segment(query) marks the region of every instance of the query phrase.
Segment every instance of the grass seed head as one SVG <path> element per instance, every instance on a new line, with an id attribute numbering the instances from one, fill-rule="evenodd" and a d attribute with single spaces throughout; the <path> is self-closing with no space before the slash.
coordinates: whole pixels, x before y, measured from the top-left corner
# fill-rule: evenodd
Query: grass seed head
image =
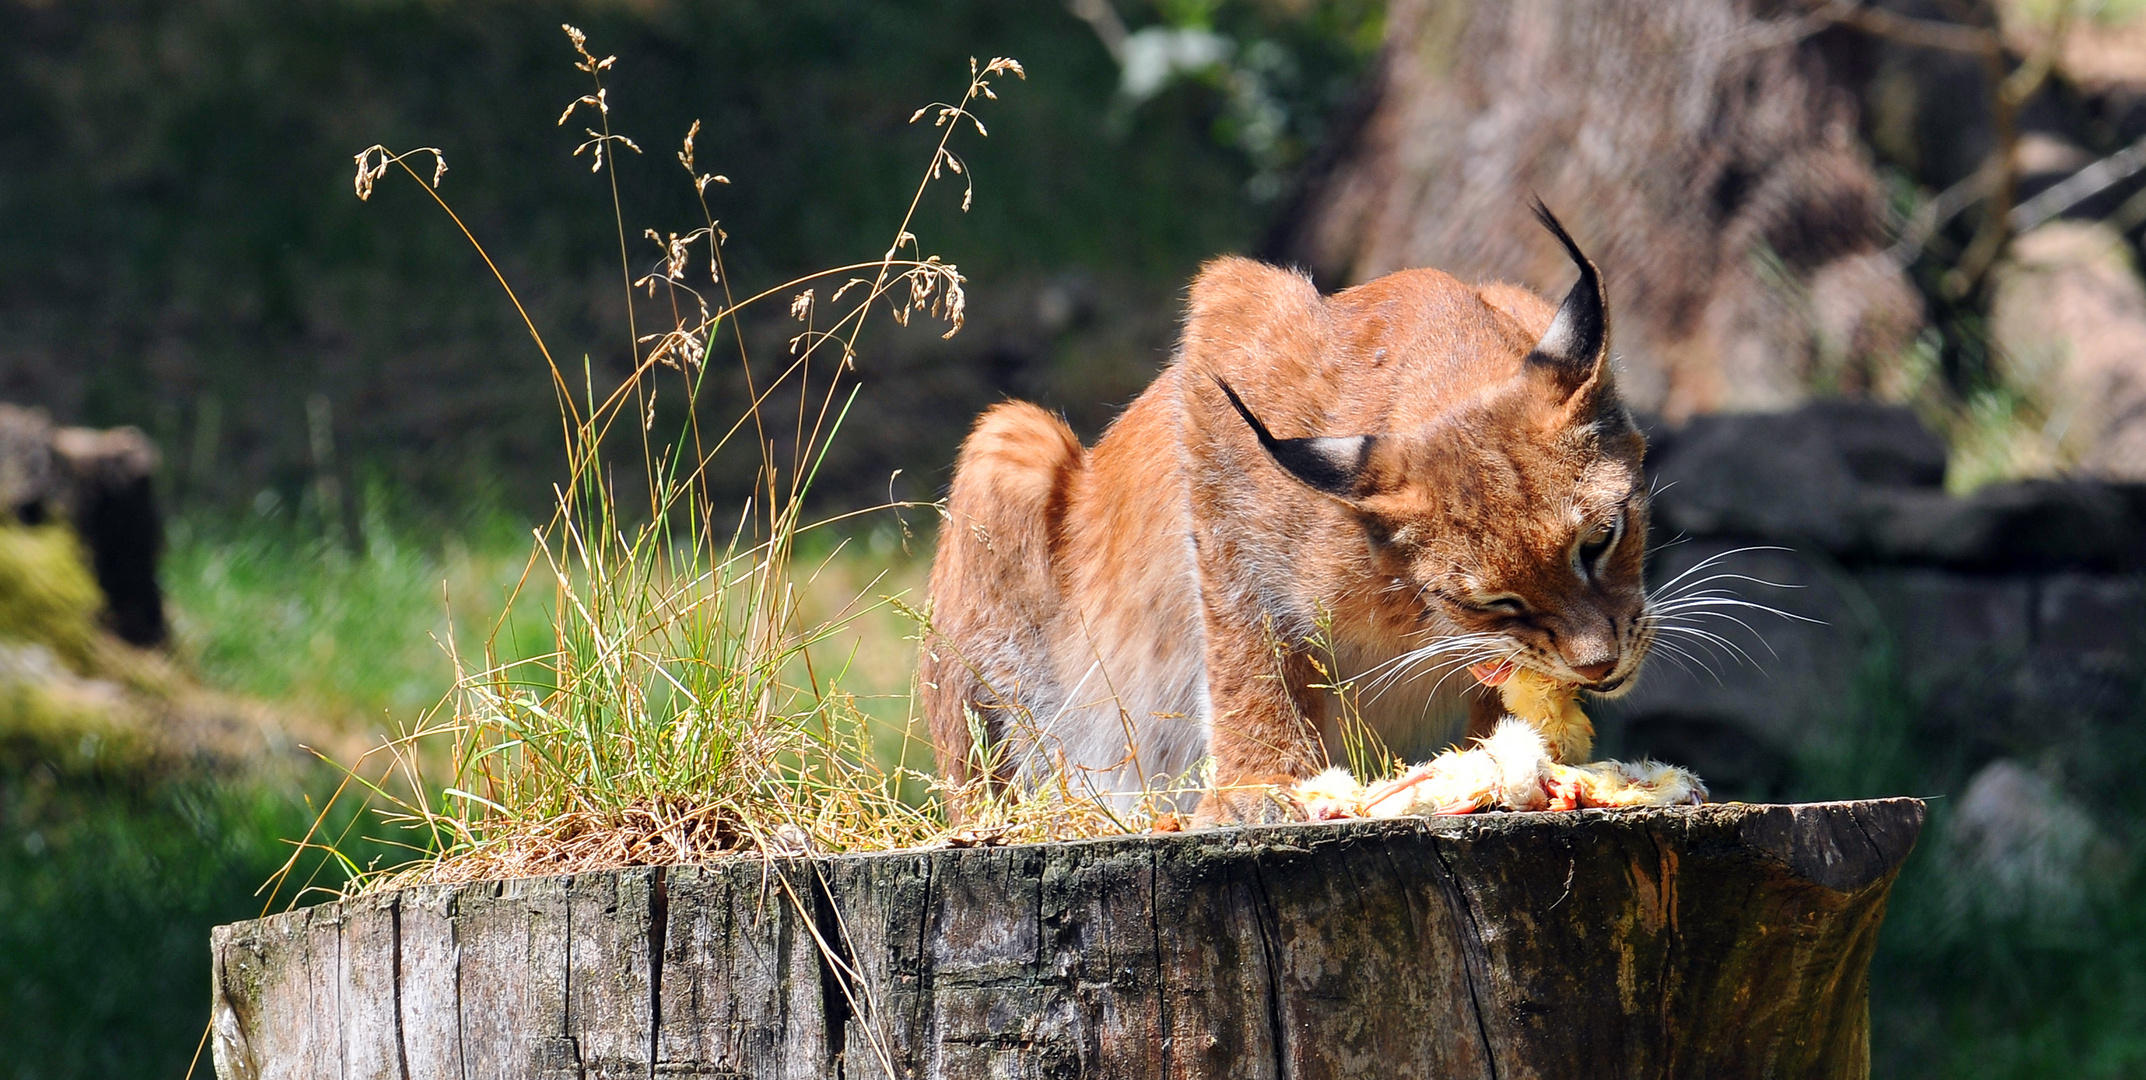
<path id="1" fill-rule="evenodd" d="M 673 325 L 632 336 L 636 365 L 620 387 L 562 395 L 569 467 L 550 526 L 538 531 L 522 585 L 549 591 L 552 648 L 532 657 L 454 656 L 460 678 L 452 697 L 351 766 L 350 777 L 420 856 L 404 867 L 357 874 L 351 888 L 699 861 L 733 853 L 794 854 L 1059 838 L 1122 831 L 1131 819 L 1081 794 L 1083 784 L 1062 774 L 1031 789 L 996 793 L 958 836 L 949 831 L 931 779 L 906 767 L 909 728 L 901 728 L 894 764 L 884 759 L 885 734 L 816 664 L 814 653 L 878 603 L 860 593 L 826 616 L 810 616 L 802 598 L 816 578 L 792 568 L 813 464 L 841 425 L 863 323 L 881 304 L 899 324 L 918 312 L 947 321 L 949 338 L 965 323 L 965 279 L 954 265 L 924 253 L 909 227 L 927 187 L 946 170 L 965 178 L 964 209 L 973 201 L 973 176 L 946 142 L 962 124 L 988 135 L 968 106 L 991 93 L 991 78 L 1026 74 L 1009 58 L 971 64 L 969 86 L 958 103 L 927 106 L 942 134 L 893 242 L 879 260 L 802 277 L 742 299 L 704 297 L 687 282 L 694 245 L 707 241 L 711 281 L 719 284 L 723 234 L 712 215 L 689 231 L 643 230 L 657 250 L 645 274 L 625 281 L 628 299 L 668 295 Z M 658 371 L 678 371 L 695 417 L 709 348 L 749 305 L 785 294 L 805 331 L 790 341 L 797 358 L 776 381 L 812 374 L 820 420 L 801 407 L 793 445 L 764 444 L 769 486 L 735 518 L 706 503 L 700 470 L 730 436 L 704 443 L 697 425 L 667 443 L 655 433 Z M 604 76 L 616 57 L 596 57 L 580 29 L 564 24 L 579 69 L 597 84 L 560 113 L 559 126 L 587 107 L 599 120 L 577 148 L 601 172 L 608 153 L 641 148 L 612 129 Z M 644 433 L 635 454 L 649 472 L 647 509 L 622 506 L 605 442 L 615 425 Z M 376 145 L 354 156 L 361 200 L 404 157 Z M 697 170 L 697 120 L 676 153 L 699 195 L 728 178 Z M 733 432 L 768 430 L 757 410 L 773 386 L 758 381 Z M 814 283 L 841 276 L 824 313 Z M 434 154 L 434 188 L 446 170 L 437 149 Z M 552 354 L 531 322 L 529 330 L 548 360 Z M 739 355 L 753 375 L 743 335 Z M 554 384 L 571 385 L 554 363 Z"/>

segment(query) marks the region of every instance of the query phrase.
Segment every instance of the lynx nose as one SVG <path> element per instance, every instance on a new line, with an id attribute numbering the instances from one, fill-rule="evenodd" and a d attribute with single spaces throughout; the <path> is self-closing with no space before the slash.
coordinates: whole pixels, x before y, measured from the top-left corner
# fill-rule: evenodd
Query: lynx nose
<path id="1" fill-rule="evenodd" d="M 1587 683 L 1599 683 L 1613 672 L 1616 666 L 1615 658 L 1596 663 L 1572 666 L 1572 670 Z"/>

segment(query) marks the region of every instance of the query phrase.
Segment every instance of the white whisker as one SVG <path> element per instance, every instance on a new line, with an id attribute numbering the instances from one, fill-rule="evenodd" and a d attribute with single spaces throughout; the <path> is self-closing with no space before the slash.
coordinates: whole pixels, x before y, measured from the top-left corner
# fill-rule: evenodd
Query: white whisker
<path id="1" fill-rule="evenodd" d="M 1802 589 L 1806 585 L 1774 581 L 1722 567 L 1723 561 L 1737 555 L 1764 552 L 1786 552 L 1792 549 L 1773 545 L 1739 547 L 1715 554 L 1699 561 L 1652 591 L 1639 621 L 1653 636 L 1652 644 L 1661 647 L 1666 654 L 1699 664 L 1719 683 L 1722 675 L 1710 660 L 1717 649 L 1734 661 L 1765 671 L 1752 655 L 1731 639 L 1699 624 L 1706 618 L 1726 620 L 1752 636 L 1776 660 L 1780 654 L 1760 631 L 1737 613 L 1757 612 L 1812 625 L 1825 625 L 1825 621 L 1746 599 L 1723 585 L 1727 583 L 1742 583 L 1776 589 Z M 1698 645 L 1698 654 L 1667 639 L 1678 636 Z"/>
<path id="2" fill-rule="evenodd" d="M 1699 664 L 1712 674 L 1718 671 L 1713 663 L 1714 655 L 1709 649 L 1696 651 L 1671 639 L 1659 639 L 1655 642 L 1657 646 Z"/>
<path id="3" fill-rule="evenodd" d="M 1664 625 L 1660 629 L 1663 634 L 1682 634 L 1700 641 L 1721 647 L 1755 669 L 1764 672 L 1764 668 L 1746 652 L 1730 640 L 1712 632 L 1692 627 L 1679 625 Z"/>
<path id="4" fill-rule="evenodd" d="M 1665 604 L 1653 605 L 1655 609 L 1665 614 L 1721 607 L 1729 607 L 1746 609 L 1814 625 L 1827 625 L 1824 621 L 1730 595 L 1711 595 L 1681 598 Z"/>
<path id="5" fill-rule="evenodd" d="M 1686 669 L 1687 673 L 1692 669 L 1684 664 L 1685 659 L 1697 665 L 1719 684 L 1721 680 L 1718 671 L 1704 659 L 1671 642 L 1658 640 L 1655 645 Z"/>
<path id="6" fill-rule="evenodd" d="M 1711 617 L 1724 618 L 1749 632 L 1774 658 L 1779 659 L 1779 654 L 1765 638 L 1740 619 L 1720 613 L 1703 612 L 1690 615 L 1671 616 L 1661 621 L 1661 628 L 1693 633 L 1710 633 L 1697 624 L 1685 620 L 1703 617 Z"/>
<path id="7" fill-rule="evenodd" d="M 1716 581 L 1741 581 L 1778 589 L 1802 589 L 1808 587 L 1802 584 L 1778 582 L 1734 572 L 1722 572 L 1688 582 L 1673 591 L 1657 589 L 1650 598 L 1665 601 L 1705 594 L 1697 591 L 1700 587 Z M 1705 590 L 1709 592 L 1720 590 Z"/>
<path id="8" fill-rule="evenodd" d="M 1477 634 L 1448 635 L 1417 647 L 1387 660 L 1363 673 L 1363 677 L 1372 677 L 1397 666 L 1405 666 L 1451 651 L 1475 648 L 1500 639 L 1495 635 Z"/>
<path id="9" fill-rule="evenodd" d="M 1724 612 L 1712 611 L 1699 611 L 1681 614 L 1675 614 L 1657 617 L 1659 622 L 1664 625 L 1697 626 L 1685 620 L 1711 617 L 1725 620 L 1742 628 L 1768 649 L 1769 653 L 1778 658 L 1779 654 L 1763 636 L 1741 618 Z"/>
<path id="10" fill-rule="evenodd" d="M 1495 659 L 1500 662 L 1508 662 L 1517 658 L 1525 651 L 1523 646 L 1516 646 L 1501 655 L 1495 654 L 1482 658 L 1486 661 Z M 1445 681 L 1457 673 L 1466 669 L 1467 665 L 1456 665 L 1442 675 L 1432 687 L 1429 694 L 1434 695 L 1441 689 Z"/>
<path id="11" fill-rule="evenodd" d="M 1673 644 L 1649 641 L 1650 656 L 1654 646 L 1659 645 L 1668 661 L 1676 664 L 1689 675 L 1697 675 L 1681 654 L 1681 650 L 1675 648 Z"/>
<path id="12" fill-rule="evenodd" d="M 1718 553 L 1703 560 L 1658 587 L 1655 592 L 1659 594 L 1675 586 L 1681 581 L 1723 560 L 1736 555 L 1757 552 L 1789 552 L 1789 548 L 1771 545 L 1760 545 L 1733 549 Z"/>
<path id="13" fill-rule="evenodd" d="M 1375 694 L 1409 679 L 1428 666 L 1434 670 L 1438 667 L 1463 665 L 1483 654 L 1481 647 L 1465 650 L 1457 657 L 1445 660 L 1442 664 L 1433 665 L 1432 661 L 1438 660 L 1441 653 L 1417 653 L 1406 658 L 1410 662 L 1390 669 L 1368 686 Z"/>
<path id="14" fill-rule="evenodd" d="M 1500 655 L 1499 648 L 1483 646 L 1506 646 L 1510 644 L 1495 635 L 1472 635 L 1478 638 L 1489 639 L 1457 655 L 1440 660 L 1435 654 L 1416 657 L 1412 663 L 1389 672 L 1375 684 L 1374 695 L 1427 672 L 1443 670 L 1443 674 L 1429 693 L 1434 694 L 1452 672 L 1461 670 L 1473 663 L 1491 659 Z"/>

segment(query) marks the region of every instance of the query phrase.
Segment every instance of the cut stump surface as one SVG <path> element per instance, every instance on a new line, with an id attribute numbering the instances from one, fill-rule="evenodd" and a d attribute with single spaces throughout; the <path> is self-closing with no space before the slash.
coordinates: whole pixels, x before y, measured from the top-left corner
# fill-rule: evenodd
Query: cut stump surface
<path id="1" fill-rule="evenodd" d="M 218 928 L 214 934 L 214 1063 L 221 1078 L 991 1077 L 1858 1077 L 1868 1075 L 1866 974 L 1889 888 L 1924 819 L 1918 800 L 1501 815 L 1230 829 L 1029 846 L 762 860 L 408 889 Z"/>

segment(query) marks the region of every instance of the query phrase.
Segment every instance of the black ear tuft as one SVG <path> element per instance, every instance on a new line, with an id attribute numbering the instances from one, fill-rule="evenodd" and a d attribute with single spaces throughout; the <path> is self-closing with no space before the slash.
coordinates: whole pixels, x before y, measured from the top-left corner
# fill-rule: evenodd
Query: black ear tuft
<path id="1" fill-rule="evenodd" d="M 1551 326 L 1529 355 L 1529 361 L 1557 369 L 1569 384 L 1576 386 L 1593 373 L 1607 349 L 1608 309 L 1598 271 L 1544 203 L 1536 197 L 1531 206 L 1539 221 L 1557 238 L 1579 270 L 1580 276 L 1561 304 Z"/>
<path id="2" fill-rule="evenodd" d="M 1277 465 L 1301 482 L 1326 495 L 1345 500 L 1355 497 L 1376 436 L 1322 437 L 1277 439 L 1249 409 L 1230 385 L 1218 376 L 1211 377 L 1252 431 L 1261 445 Z"/>

